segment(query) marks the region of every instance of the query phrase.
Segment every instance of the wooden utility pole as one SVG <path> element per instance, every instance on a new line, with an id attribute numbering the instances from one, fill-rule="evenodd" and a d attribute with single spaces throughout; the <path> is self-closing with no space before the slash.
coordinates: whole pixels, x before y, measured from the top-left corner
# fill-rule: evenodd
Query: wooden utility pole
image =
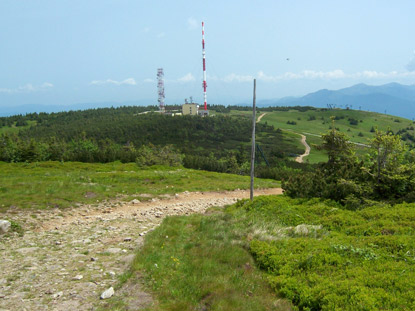
<path id="1" fill-rule="evenodd" d="M 250 186 L 250 200 L 253 201 L 254 191 L 254 172 L 255 152 L 255 136 L 256 116 L 256 79 L 254 79 L 253 100 L 253 107 L 252 128 L 252 138 L 251 159 L 251 164 L 250 181 L 251 179 Z"/>

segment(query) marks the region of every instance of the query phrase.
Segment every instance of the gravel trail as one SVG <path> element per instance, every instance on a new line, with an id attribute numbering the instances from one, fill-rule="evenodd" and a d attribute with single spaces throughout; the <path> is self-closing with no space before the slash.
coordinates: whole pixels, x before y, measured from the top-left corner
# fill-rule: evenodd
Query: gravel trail
<path id="1" fill-rule="evenodd" d="M 262 113 L 258 118 L 256 122 L 257 123 L 259 123 L 261 120 L 267 113 L 265 112 L 266 113 Z"/>
<path id="2" fill-rule="evenodd" d="M 310 147 L 306 141 L 306 136 L 301 134 L 300 133 L 301 137 L 301 142 L 305 147 L 306 148 L 305 153 L 299 156 L 295 159 L 296 162 L 301 163 L 303 162 L 303 158 L 309 155 L 310 153 L 311 148 Z"/>
<path id="3" fill-rule="evenodd" d="M 99 299 L 102 292 L 118 283 L 118 278 L 129 266 L 137 250 L 143 242 L 145 234 L 159 225 L 164 217 L 171 215 L 188 215 L 194 213 L 204 213 L 210 206 L 225 206 L 243 198 L 249 198 L 249 189 L 224 192 L 186 192 L 166 197 L 161 200 L 153 198 L 145 202 L 134 200 L 130 202 L 114 201 L 101 202 L 94 205 L 81 205 L 76 208 L 65 210 L 54 209 L 45 211 L 10 210 L 6 213 L 0 214 L 0 218 L 14 220 L 23 225 L 25 231 L 23 236 L 15 235 L 0 237 L 0 311 L 9 310 L 95 310 L 97 306 L 106 302 Z M 138 310 L 152 303 L 152 297 L 141 289 L 141 284 L 128 285 L 115 292 L 115 297 L 121 297 L 130 303 L 132 309 Z M 255 190 L 255 195 L 272 194 L 282 194 L 281 188 Z"/>

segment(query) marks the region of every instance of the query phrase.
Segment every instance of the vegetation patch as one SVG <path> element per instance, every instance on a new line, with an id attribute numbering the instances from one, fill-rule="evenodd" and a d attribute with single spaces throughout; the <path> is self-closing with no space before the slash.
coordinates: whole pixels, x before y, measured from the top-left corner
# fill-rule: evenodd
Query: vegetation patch
<path id="1" fill-rule="evenodd" d="M 25 163 L 10 163 L 0 162 L 0 210 L 5 210 L 10 208 L 63 208 L 73 206 L 77 203 L 87 203 L 92 204 L 106 199 L 119 197 L 125 200 L 139 199 L 146 200 L 166 194 L 172 195 L 186 191 L 218 191 L 240 189 L 245 189 L 249 187 L 249 177 L 229 174 L 224 174 L 186 169 L 182 167 L 155 166 L 140 168 L 134 163 L 125 164 L 117 162 L 102 164 L 97 163 L 59 162 L 49 161 L 51 162 Z M 256 187 L 267 188 L 278 187 L 279 183 L 275 181 L 257 179 Z"/>
<path id="2" fill-rule="evenodd" d="M 144 271 L 147 285 L 160 303 L 155 310 L 413 310 L 415 306 L 415 244 L 413 224 L 415 220 L 415 204 L 403 204 L 392 206 L 379 203 L 358 211 L 346 210 L 337 202 L 318 199 L 292 199 L 285 196 L 264 196 L 255 198 L 253 202 L 244 199 L 222 211 L 212 209 L 209 214 L 167 218 L 160 227 L 147 236 L 145 246 L 137 254 L 132 270 Z M 263 284 L 264 278 L 275 292 L 275 296 L 270 295 L 268 287 Z M 264 276 L 256 270 L 256 266 L 263 270 Z M 290 300 L 292 305 L 280 297 Z"/>
<path id="3" fill-rule="evenodd" d="M 208 216 L 200 215 L 194 215 L 186 217 L 168 217 L 163 224 L 146 237 L 145 246 L 138 252 L 132 270 L 145 270 L 147 286 L 154 292 L 159 304 L 155 309 L 162 310 L 291 310 L 289 303 L 278 300 L 257 269 L 249 252 L 238 243 L 241 239 L 239 224 L 228 214 L 217 212 Z"/>
<path id="4" fill-rule="evenodd" d="M 413 223 L 415 216 L 415 204 L 404 204 L 392 206 L 379 204 L 357 211 L 343 210 L 340 205 L 331 201 L 290 199 L 286 197 L 270 197 L 256 198 L 253 203 L 242 201 L 229 209 L 236 218 L 248 223 L 262 222 L 269 223 L 262 228 L 273 228 L 277 224 L 284 226 L 297 226 L 304 223 L 322 226 L 322 232 L 317 234 L 282 236 L 275 230 L 265 230 L 263 236 L 252 239 L 250 243 L 250 249 L 259 267 L 267 272 L 269 282 L 276 292 L 291 300 L 301 310 L 413 310 L 415 306 L 415 298 L 412 293 L 415 289 L 415 245 Z"/>

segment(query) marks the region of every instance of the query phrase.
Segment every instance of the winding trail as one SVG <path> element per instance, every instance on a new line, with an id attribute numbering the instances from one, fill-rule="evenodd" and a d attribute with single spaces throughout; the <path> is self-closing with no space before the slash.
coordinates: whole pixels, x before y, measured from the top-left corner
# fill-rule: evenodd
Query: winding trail
<path id="1" fill-rule="evenodd" d="M 305 150 L 304 154 L 300 155 L 301 156 L 296 157 L 295 161 L 299 163 L 303 163 L 303 158 L 309 155 L 310 153 L 311 148 L 310 147 L 307 143 L 306 140 L 306 136 L 301 134 L 297 134 L 301 136 L 301 143 L 305 146 Z M 260 115 L 257 120 L 256 123 L 259 123 L 261 120 L 267 113 L 265 112 Z"/>
<path id="2" fill-rule="evenodd" d="M 296 158 L 295 161 L 299 163 L 303 163 L 303 158 L 309 155 L 310 153 L 311 148 L 310 147 L 307 143 L 306 140 L 306 136 L 301 134 L 298 135 L 301 135 L 301 142 L 305 147 L 306 149 L 304 153 Z"/>
<path id="3" fill-rule="evenodd" d="M 258 118 L 256 122 L 257 123 L 259 123 L 261 120 L 267 113 L 265 112 L 266 113 L 262 113 Z"/>
<path id="4" fill-rule="evenodd" d="M 194 213 L 205 213 L 208 208 L 214 206 L 223 206 L 235 203 L 238 199 L 249 198 L 249 189 L 223 192 L 185 192 L 159 199 L 148 197 L 149 201 L 143 202 L 136 200 L 125 202 L 118 200 L 112 200 L 65 210 L 56 209 L 44 210 L 11 210 L 0 214 L 0 218 L 4 218 L 16 221 L 25 229 L 24 236 L 13 235 L 0 237 L 0 310 L 54 310 L 58 311 L 75 310 L 93 310 L 106 302 L 99 299 L 100 294 L 107 288 L 116 286 L 120 277 L 129 267 L 143 241 L 145 235 L 159 225 L 166 216 L 175 215 L 188 215 Z M 138 274 L 120 288 L 116 288 L 115 296 L 121 299 L 128 304 L 128 310 L 140 310 L 154 304 L 152 297 L 142 289 L 142 283 L 133 281 L 141 278 Z M 255 190 L 255 195 L 282 194 L 282 188 Z"/>

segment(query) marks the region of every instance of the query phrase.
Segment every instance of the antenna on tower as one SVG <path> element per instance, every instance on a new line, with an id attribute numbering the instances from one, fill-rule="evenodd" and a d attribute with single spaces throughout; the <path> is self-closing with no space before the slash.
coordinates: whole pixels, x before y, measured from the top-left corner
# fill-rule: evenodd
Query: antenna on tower
<path id="1" fill-rule="evenodd" d="M 164 113 L 165 111 L 164 102 L 165 98 L 164 85 L 164 75 L 163 68 L 158 68 L 157 73 L 157 77 L 158 85 L 157 83 L 158 93 L 158 97 L 159 109 L 161 113 Z"/>
<path id="2" fill-rule="evenodd" d="M 204 114 L 207 114 L 207 95 L 206 91 L 207 87 L 206 78 L 206 56 L 205 49 L 204 30 L 204 23 L 202 20 L 202 47 L 203 65 L 203 81 L 204 99 Z"/>

